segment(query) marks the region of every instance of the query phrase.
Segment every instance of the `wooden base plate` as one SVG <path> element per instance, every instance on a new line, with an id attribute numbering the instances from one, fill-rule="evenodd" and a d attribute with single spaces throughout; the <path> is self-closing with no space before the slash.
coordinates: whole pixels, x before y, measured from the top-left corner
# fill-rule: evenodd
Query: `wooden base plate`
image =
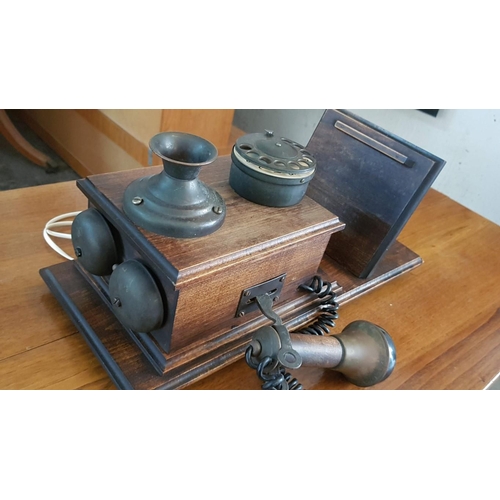
<path id="1" fill-rule="evenodd" d="M 41 276 L 80 332 L 116 386 L 121 389 L 173 389 L 183 387 L 210 374 L 232 362 L 242 357 L 252 335 L 250 331 L 229 332 L 223 341 L 206 348 L 199 344 L 195 347 L 195 352 L 184 352 L 184 361 L 174 363 L 174 367 L 164 375 L 159 375 L 152 367 L 139 348 L 89 283 L 78 270 L 73 262 L 65 262 L 40 270 Z M 409 249 L 396 242 L 388 251 L 369 279 L 361 279 L 344 270 L 329 257 L 323 257 L 319 272 L 328 281 L 336 281 L 341 288 L 337 298 L 339 303 L 347 302 L 373 289 L 422 264 L 422 259 Z M 314 305 L 305 311 L 301 310 L 294 320 L 284 321 L 290 329 L 314 316 L 316 309 Z M 253 372 L 249 369 L 249 376 L 254 376 Z M 256 323 L 255 328 L 262 326 Z"/>

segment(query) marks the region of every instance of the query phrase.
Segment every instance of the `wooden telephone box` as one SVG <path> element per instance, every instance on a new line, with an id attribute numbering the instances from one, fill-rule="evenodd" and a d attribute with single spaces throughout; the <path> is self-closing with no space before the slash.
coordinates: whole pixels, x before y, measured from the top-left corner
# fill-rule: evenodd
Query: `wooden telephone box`
<path id="1" fill-rule="evenodd" d="M 318 299 L 298 288 L 317 274 L 334 283 L 339 302 L 350 300 L 421 264 L 421 258 L 394 240 L 444 164 L 441 160 L 346 112 L 329 110 L 325 114 L 306 149 L 317 161 L 316 171 L 304 198 L 296 205 L 278 208 L 260 205 L 239 196 L 229 184 L 232 157 L 220 157 L 200 172 L 200 179 L 224 199 L 225 221 L 215 232 L 199 238 L 175 238 L 154 233 L 134 224 L 124 212 L 123 197 L 127 187 L 144 175 L 144 169 L 91 176 L 76 183 L 89 200 L 89 209 L 105 222 L 103 245 L 111 245 L 112 267 L 96 274 L 88 270 L 79 259 L 41 270 L 42 277 L 75 324 L 118 388 L 153 389 L 182 387 L 220 368 L 242 356 L 254 331 L 268 321 L 257 308 L 254 299 L 257 293 L 266 292 L 273 298 L 275 311 L 291 330 L 310 321 L 318 314 Z M 149 175 L 158 175 L 163 169 L 156 167 L 147 170 Z M 119 274 L 126 277 L 123 285 L 115 286 Z"/>

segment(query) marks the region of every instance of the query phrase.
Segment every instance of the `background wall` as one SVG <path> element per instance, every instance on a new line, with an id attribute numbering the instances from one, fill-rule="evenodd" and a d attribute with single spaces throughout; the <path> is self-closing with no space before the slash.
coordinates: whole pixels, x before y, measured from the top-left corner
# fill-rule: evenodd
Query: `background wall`
<path id="1" fill-rule="evenodd" d="M 446 165 L 432 187 L 463 205 L 500 225 L 500 110 L 440 110 L 436 118 L 415 110 L 399 110 L 351 109 L 356 114 L 445 160 Z M 321 117 L 324 110 L 238 110 L 235 115 L 235 124 L 247 132 L 260 131 L 267 128 L 305 145 L 308 141 Z"/>
<path id="2" fill-rule="evenodd" d="M 162 115 L 162 109 L 112 109 L 102 109 L 100 111 L 133 136 L 145 144 L 149 144 L 149 140 L 160 130 Z"/>
<path id="3" fill-rule="evenodd" d="M 236 110 L 234 117 L 234 125 L 248 133 L 258 132 L 262 132 L 266 129 L 275 131 L 276 133 L 293 140 L 303 145 L 306 145 L 320 120 L 325 110 L 324 109 L 316 110 L 262 110 L 255 109 L 251 110 Z"/>

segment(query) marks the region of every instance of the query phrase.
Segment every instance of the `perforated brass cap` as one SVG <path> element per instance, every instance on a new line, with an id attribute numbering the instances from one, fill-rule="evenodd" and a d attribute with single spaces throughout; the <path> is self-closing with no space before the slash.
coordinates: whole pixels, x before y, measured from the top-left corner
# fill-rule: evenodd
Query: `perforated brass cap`
<path id="1" fill-rule="evenodd" d="M 301 145 L 289 139 L 282 137 L 276 137 L 273 132 L 268 130 L 264 133 L 257 133 L 249 134 L 239 138 L 236 142 L 233 152 L 237 159 L 246 166 L 272 176 L 302 178 L 312 176 L 315 170 L 316 165 L 316 161 L 310 152 L 309 152 Z"/>
<path id="2" fill-rule="evenodd" d="M 263 133 L 255 133 L 246 135 L 238 139 L 232 150 L 232 163 L 229 182 L 231 186 L 240 196 L 258 204 L 275 207 L 285 207 L 294 205 L 300 202 L 306 193 L 307 187 L 315 172 L 316 160 L 303 146 L 289 139 L 282 137 L 277 138 L 272 131 L 267 130 Z"/>

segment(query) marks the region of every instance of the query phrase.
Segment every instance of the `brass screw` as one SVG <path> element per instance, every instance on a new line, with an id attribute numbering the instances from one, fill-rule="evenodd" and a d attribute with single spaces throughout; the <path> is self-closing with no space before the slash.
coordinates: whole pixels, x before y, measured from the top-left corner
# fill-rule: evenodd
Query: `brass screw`
<path id="1" fill-rule="evenodd" d="M 214 206 L 212 210 L 213 210 L 213 212 L 217 214 L 221 214 L 223 211 L 222 207 L 218 206 Z"/>

